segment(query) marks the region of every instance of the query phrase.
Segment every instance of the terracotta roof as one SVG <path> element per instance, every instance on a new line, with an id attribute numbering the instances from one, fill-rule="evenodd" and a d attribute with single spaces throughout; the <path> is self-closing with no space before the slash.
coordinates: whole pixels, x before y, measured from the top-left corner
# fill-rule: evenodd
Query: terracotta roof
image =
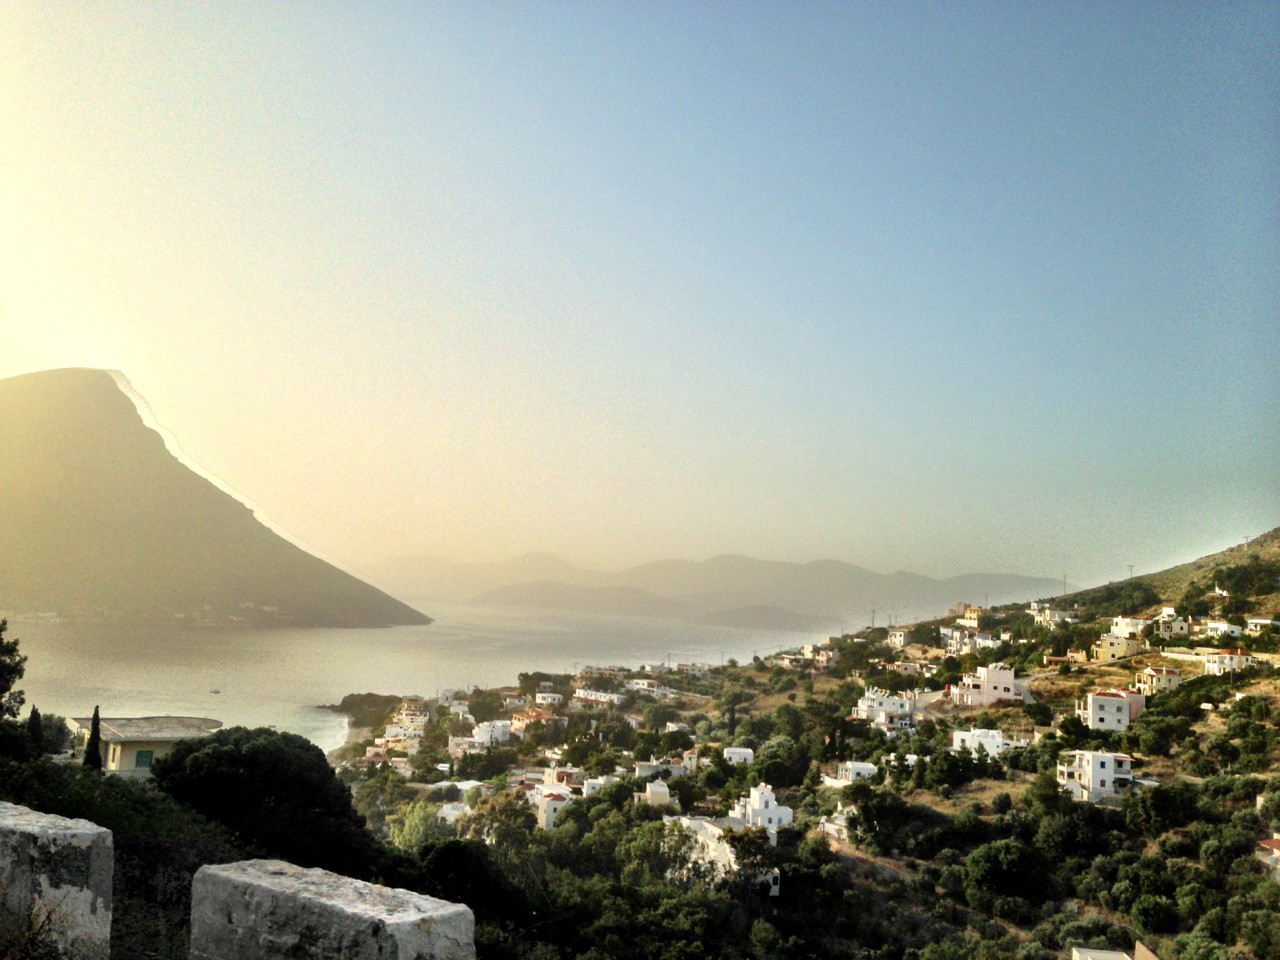
<path id="1" fill-rule="evenodd" d="M 1263 847 L 1270 850 L 1280 852 L 1280 839 L 1266 839 L 1258 841 L 1259 846 Z"/>

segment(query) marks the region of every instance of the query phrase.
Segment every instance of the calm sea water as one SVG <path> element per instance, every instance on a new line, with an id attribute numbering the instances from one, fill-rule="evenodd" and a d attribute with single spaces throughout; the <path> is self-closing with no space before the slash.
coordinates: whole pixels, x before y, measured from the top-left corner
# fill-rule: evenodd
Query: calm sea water
<path id="1" fill-rule="evenodd" d="M 364 630 L 334 629 L 245 630 L 106 626 L 13 620 L 7 636 L 19 638 L 28 660 L 22 686 L 29 705 L 65 716 L 88 716 L 97 704 L 104 716 L 187 715 L 215 717 L 228 725 L 269 726 L 301 734 L 327 750 L 340 745 L 346 732 L 343 717 L 317 708 L 355 692 L 433 695 L 442 688 L 511 685 L 520 671 L 568 672 L 585 663 L 634 665 L 655 660 L 721 662 L 731 657 L 741 660 L 809 642 L 823 635 L 694 625 L 678 621 L 549 613 L 422 601 L 416 605 L 437 619 L 431 626 Z"/>

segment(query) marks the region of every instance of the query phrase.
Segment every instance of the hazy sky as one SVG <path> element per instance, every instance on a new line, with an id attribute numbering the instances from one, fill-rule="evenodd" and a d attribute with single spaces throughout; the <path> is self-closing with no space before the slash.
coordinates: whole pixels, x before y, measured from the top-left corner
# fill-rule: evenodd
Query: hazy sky
<path id="1" fill-rule="evenodd" d="M 0 9 L 0 377 L 61 365 L 120 368 L 197 462 L 246 494 L 299 540 L 351 566 L 410 552 L 489 560 L 537 549 L 598 565 L 733 552 L 794 561 L 824 557 L 940 575 L 987 569 L 1102 581 L 1216 549 L 1280 524 L 1280 4 L 290 4 L 18 3 Z"/>

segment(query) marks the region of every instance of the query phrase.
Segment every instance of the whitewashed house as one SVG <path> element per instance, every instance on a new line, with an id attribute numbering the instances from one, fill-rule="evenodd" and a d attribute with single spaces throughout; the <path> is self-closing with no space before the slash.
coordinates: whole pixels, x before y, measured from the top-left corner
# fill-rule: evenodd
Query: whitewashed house
<path id="1" fill-rule="evenodd" d="M 1132 758 L 1123 754 L 1079 750 L 1060 753 L 1057 768 L 1057 780 L 1076 801 L 1096 802 L 1113 796 L 1131 784 L 1133 778 L 1132 769 Z"/>
<path id="2" fill-rule="evenodd" d="M 713 820 L 705 817 L 665 816 L 664 823 L 675 823 L 694 838 L 693 857 L 709 868 L 714 878 L 729 877 L 738 872 L 738 864 L 735 852 L 727 839 L 727 835 L 742 830 L 730 819 Z M 757 880 L 770 884 L 770 896 L 778 896 L 780 887 L 780 873 L 776 868 L 760 875 Z"/>
<path id="3" fill-rule="evenodd" d="M 1151 622 L 1147 619 L 1140 617 L 1118 616 L 1112 618 L 1111 635 L 1119 637 L 1141 637 L 1146 627 Z"/>
<path id="4" fill-rule="evenodd" d="M 1240 637 L 1244 631 L 1242 627 L 1225 621 L 1215 621 L 1211 620 L 1204 623 L 1203 633 L 1208 636 L 1219 637 Z"/>
<path id="5" fill-rule="evenodd" d="M 592 795 L 602 789 L 612 784 L 619 782 L 620 778 L 613 775 L 606 774 L 600 776 L 588 778 L 584 780 L 582 790 L 584 798 Z"/>
<path id="6" fill-rule="evenodd" d="M 746 747 L 724 747 L 722 753 L 723 757 L 730 765 L 749 764 L 754 761 L 754 749 Z"/>
<path id="7" fill-rule="evenodd" d="M 763 827 L 769 836 L 771 844 L 776 845 L 776 832 L 778 828 L 793 822 L 793 810 L 788 806 L 779 804 L 771 786 L 767 784 L 760 784 L 751 788 L 748 795 L 737 800 L 729 815 L 730 819 L 738 821 L 749 827 Z"/>
<path id="8" fill-rule="evenodd" d="M 510 741 L 512 734 L 512 720 L 493 720 L 478 723 L 474 726 L 472 738 L 484 746 L 490 746 Z"/>
<path id="9" fill-rule="evenodd" d="M 858 701 L 852 713 L 852 719 L 866 720 L 890 737 L 896 736 L 900 732 L 914 730 L 913 701 L 904 696 L 870 686 Z"/>
<path id="10" fill-rule="evenodd" d="M 668 784 L 661 780 L 654 780 L 647 783 L 644 790 L 635 794 L 636 802 L 653 806 L 664 806 L 673 804 Z"/>
<path id="11" fill-rule="evenodd" d="M 626 695 L 610 692 L 593 690 L 585 688 L 576 688 L 573 699 L 577 702 L 595 706 L 618 706 L 624 703 Z"/>
<path id="12" fill-rule="evenodd" d="M 562 694 L 552 691 L 540 691 L 535 694 L 535 705 L 553 708 L 560 705 L 564 702 L 564 698 Z"/>
<path id="13" fill-rule="evenodd" d="M 1273 629 L 1280 628 L 1280 621 L 1267 617 L 1253 617 L 1246 620 L 1245 634 L 1252 636 L 1259 636 L 1264 628 L 1270 627 Z"/>
<path id="14" fill-rule="evenodd" d="M 1026 746 L 1028 741 L 1024 739 L 1009 739 L 998 729 L 975 728 L 970 730 L 959 730 L 953 731 L 951 751 L 958 752 L 964 749 L 975 755 L 980 752 L 984 752 L 993 757 L 998 756 L 1007 750 L 1017 747 Z"/>
<path id="15" fill-rule="evenodd" d="M 822 783 L 824 787 L 842 788 L 860 780 L 869 779 L 875 776 L 878 769 L 876 765 L 869 762 L 848 760 L 837 763 L 835 776 L 822 775 Z"/>
<path id="16" fill-rule="evenodd" d="M 1128 729 L 1132 721 L 1145 706 L 1145 696 L 1135 691 L 1110 689 L 1096 691 L 1087 695 L 1085 699 L 1076 701 L 1076 715 L 1089 729 L 1103 731 L 1122 731 Z"/>
<path id="17" fill-rule="evenodd" d="M 539 795 L 537 803 L 537 826 L 545 831 L 553 829 L 560 812 L 572 801 L 572 797 L 563 793 L 555 792 L 546 792 Z"/>
<path id="18" fill-rule="evenodd" d="M 1222 675 L 1245 669 L 1254 665 L 1257 660 L 1245 649 L 1225 649 L 1205 656 L 1205 672 L 1209 675 Z"/>
<path id="19" fill-rule="evenodd" d="M 965 674 L 958 683 L 949 688 L 952 701 L 958 705 L 975 707 L 989 706 L 1002 700 L 1020 700 L 1024 697 L 1016 687 L 1013 667 L 1003 663 L 994 663 L 978 667 L 974 673 Z"/>
<path id="20" fill-rule="evenodd" d="M 1154 619 L 1154 634 L 1158 639 L 1167 640 L 1189 637 L 1190 629 L 1188 621 L 1178 615 L 1174 607 L 1164 607 L 1159 616 Z"/>

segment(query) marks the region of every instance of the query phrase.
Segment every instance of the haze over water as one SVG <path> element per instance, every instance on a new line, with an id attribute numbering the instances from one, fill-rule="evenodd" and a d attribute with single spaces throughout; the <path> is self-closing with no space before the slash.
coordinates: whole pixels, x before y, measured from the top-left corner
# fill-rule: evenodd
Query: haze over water
<path id="1" fill-rule="evenodd" d="M 28 663 L 22 684 L 28 703 L 64 716 L 86 716 L 98 704 L 103 716 L 190 715 L 214 717 L 230 725 L 269 726 L 301 734 L 328 751 L 342 743 L 346 719 L 316 707 L 337 702 L 348 692 L 434 695 L 441 689 L 513 685 L 520 671 L 568 672 L 585 663 L 637 665 L 650 660 L 721 662 L 800 645 L 821 635 L 697 625 L 679 621 L 526 611 L 434 602 L 417 604 L 439 619 L 430 626 L 381 629 L 292 629 L 274 630 L 108 625 L 13 620 L 8 635 L 19 638 Z"/>

